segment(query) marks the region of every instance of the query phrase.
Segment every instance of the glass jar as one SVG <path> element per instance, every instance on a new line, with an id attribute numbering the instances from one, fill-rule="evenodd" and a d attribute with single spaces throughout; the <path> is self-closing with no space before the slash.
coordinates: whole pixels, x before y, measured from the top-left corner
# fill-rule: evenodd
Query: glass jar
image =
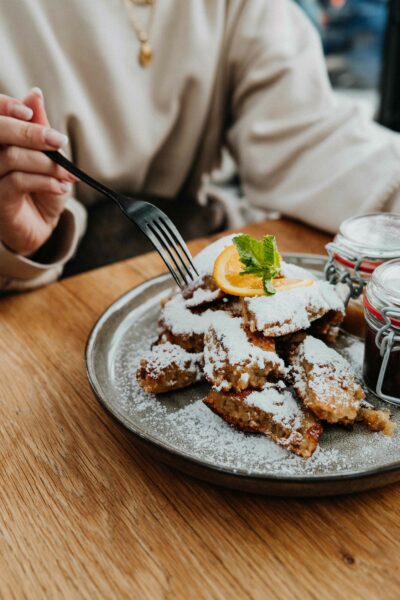
<path id="1" fill-rule="evenodd" d="M 374 272 L 370 281 L 366 287 L 364 294 L 364 307 L 366 323 L 365 350 L 363 372 L 364 380 L 368 388 L 380 398 L 394 404 L 400 405 L 400 260 L 393 260 L 379 266 Z"/>
<path id="2" fill-rule="evenodd" d="M 350 218 L 342 223 L 333 242 L 326 246 L 329 257 L 325 271 L 327 280 L 344 288 L 345 303 L 347 307 L 346 318 L 343 325 L 346 330 L 362 337 L 365 332 L 365 324 L 362 300 L 362 292 L 377 267 L 383 263 L 395 258 L 400 258 L 400 214 L 386 213 L 375 213 Z"/>

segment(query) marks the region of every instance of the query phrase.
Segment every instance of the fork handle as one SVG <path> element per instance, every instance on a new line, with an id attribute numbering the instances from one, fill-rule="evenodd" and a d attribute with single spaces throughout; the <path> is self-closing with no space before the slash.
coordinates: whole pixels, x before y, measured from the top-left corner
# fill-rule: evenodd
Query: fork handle
<path id="1" fill-rule="evenodd" d="M 91 187 L 100 193 L 108 197 L 119 205 L 123 210 L 119 197 L 112 190 L 103 184 L 96 180 L 80 169 L 58 151 L 43 151 L 49 158 L 77 177 Z"/>

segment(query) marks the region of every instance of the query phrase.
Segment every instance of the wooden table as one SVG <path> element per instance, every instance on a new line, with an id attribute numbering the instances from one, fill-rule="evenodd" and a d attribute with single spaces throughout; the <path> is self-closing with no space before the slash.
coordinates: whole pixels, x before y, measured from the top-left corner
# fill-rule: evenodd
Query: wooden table
<path id="1" fill-rule="evenodd" d="M 399 592 L 400 485 L 356 496 L 330 499 L 287 500 L 256 497 L 212 487 L 153 462 L 137 450 L 129 433 L 116 424 L 95 400 L 85 376 L 84 355 L 85 342 L 94 323 L 105 308 L 121 294 L 162 269 L 158 256 L 148 255 L 59 282 L 44 289 L 0 300 L 0 598 L 88 598 L 180 599 L 207 598 L 303 599 L 314 598 L 398 599 Z M 289 221 L 275 221 L 246 228 L 251 234 L 277 233 L 281 249 L 288 251 L 322 252 L 326 236 Z M 205 240 L 191 244 L 194 252 L 204 245 Z"/>

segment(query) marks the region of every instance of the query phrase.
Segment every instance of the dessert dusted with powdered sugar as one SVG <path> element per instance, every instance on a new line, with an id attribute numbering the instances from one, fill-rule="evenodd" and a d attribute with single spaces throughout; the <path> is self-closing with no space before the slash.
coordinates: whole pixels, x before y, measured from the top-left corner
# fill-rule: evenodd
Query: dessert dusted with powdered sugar
<path id="1" fill-rule="evenodd" d="M 190 353 L 179 346 L 166 342 L 166 343 L 155 346 L 152 351 L 147 352 L 140 361 L 140 365 L 137 374 L 137 380 L 144 390 L 149 393 L 161 393 L 183 388 L 193 384 L 199 381 L 203 378 L 203 353 Z"/>
<path id="2" fill-rule="evenodd" d="M 279 445 L 304 458 L 310 457 L 317 447 L 319 438 L 322 432 L 322 426 L 310 412 L 304 411 L 296 401 L 289 389 L 279 385 L 267 384 L 261 391 L 257 391 L 236 393 L 220 392 L 213 390 L 209 393 L 205 401 L 206 405 L 232 425 L 245 432 L 258 433 L 266 435 Z"/>
<path id="3" fill-rule="evenodd" d="M 371 429 L 383 431 L 390 435 L 393 431 L 389 424 L 390 411 L 375 411 L 372 406 L 364 402 L 365 394 L 357 380 L 354 372 L 349 363 L 337 352 L 319 340 L 309 335 L 299 345 L 295 345 L 290 353 L 290 361 L 292 365 L 295 380 L 294 385 L 297 394 L 308 408 L 321 419 L 333 424 L 353 425 L 355 421 L 364 421 Z"/>
<path id="4" fill-rule="evenodd" d="M 200 308 L 211 304 L 224 297 L 225 293 L 216 286 L 211 275 L 204 275 L 188 286 L 182 291 L 182 295 L 185 300 L 185 306 L 188 308 Z"/>
<path id="5" fill-rule="evenodd" d="M 306 406 L 312 410 L 318 417 L 331 423 L 353 424 L 357 417 L 361 402 L 365 397 L 363 390 L 356 380 L 355 375 L 349 364 L 342 356 L 319 340 L 311 336 L 307 336 L 301 343 L 293 348 L 290 354 L 290 360 L 295 378 L 294 388 Z"/>
<path id="6" fill-rule="evenodd" d="M 204 363 L 204 372 L 207 379 L 217 390 L 229 391 L 231 389 L 241 391 L 250 387 L 257 389 L 262 388 L 271 376 L 283 378 L 287 372 L 283 361 L 276 352 L 274 340 L 263 339 L 256 344 L 245 330 L 243 319 L 225 314 L 220 316 L 209 328 L 205 336 Z"/>
<path id="7" fill-rule="evenodd" d="M 332 285 L 327 282 L 316 281 L 308 288 L 295 288 L 287 291 L 283 291 L 271 297 L 264 297 L 244 298 L 244 318 L 250 330 L 263 332 L 265 336 L 276 337 L 299 331 L 308 329 L 312 322 L 322 317 L 331 311 L 338 314 L 341 319 L 344 315 L 344 307 L 343 302 L 338 295 Z M 335 320 L 337 323 L 337 317 L 335 313 Z"/>
<path id="8" fill-rule="evenodd" d="M 370 428 L 390 435 L 394 431 L 389 412 L 379 411 L 364 402 L 364 393 L 349 363 L 321 339 L 334 341 L 336 328 L 345 315 L 343 301 L 331 284 L 317 280 L 306 270 L 282 261 L 273 236 L 267 236 L 261 241 L 241 235 L 224 238 L 206 248 L 194 259 L 201 277 L 183 291 L 177 291 L 162 304 L 159 337 L 152 351 L 143 357 L 137 373 L 138 382 L 147 392 L 160 393 L 192 385 L 205 378 L 213 387 L 205 400 L 206 405 L 230 424 L 244 431 L 267 435 L 279 445 L 304 458 L 310 457 L 318 446 L 318 441 L 323 431 L 322 421 L 350 426 L 357 421 L 364 421 Z"/>

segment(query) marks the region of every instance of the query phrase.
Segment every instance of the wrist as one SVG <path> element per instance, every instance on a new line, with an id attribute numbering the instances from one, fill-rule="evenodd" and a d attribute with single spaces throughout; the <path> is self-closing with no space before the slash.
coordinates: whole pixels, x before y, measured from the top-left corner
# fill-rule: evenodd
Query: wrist
<path id="1" fill-rule="evenodd" d="M 42 264 L 49 264 L 57 260 L 60 253 L 60 241 L 63 237 L 64 229 L 64 221 L 61 217 L 50 231 L 48 235 L 42 239 L 37 243 L 26 244 L 8 243 L 7 239 L 0 239 L 0 241 L 4 248 L 11 253 L 28 260 Z"/>
<path id="2" fill-rule="evenodd" d="M 51 223 L 43 223 L 38 226 L 35 231 L 24 231 L 19 234 L 18 231 L 18 227 L 8 229 L 14 230 L 12 236 L 8 235 L 0 236 L 0 240 L 5 248 L 16 255 L 29 259 L 39 251 L 48 241 L 51 238 L 59 223 L 60 217 L 58 217 Z"/>
<path id="3" fill-rule="evenodd" d="M 47 239 L 40 243 L 35 246 L 19 245 L 12 242 L 8 243 L 7 239 L 1 238 L 0 241 L 6 250 L 12 253 L 25 258 L 31 258 L 35 253 L 39 251 L 42 246 L 47 243 Z"/>

